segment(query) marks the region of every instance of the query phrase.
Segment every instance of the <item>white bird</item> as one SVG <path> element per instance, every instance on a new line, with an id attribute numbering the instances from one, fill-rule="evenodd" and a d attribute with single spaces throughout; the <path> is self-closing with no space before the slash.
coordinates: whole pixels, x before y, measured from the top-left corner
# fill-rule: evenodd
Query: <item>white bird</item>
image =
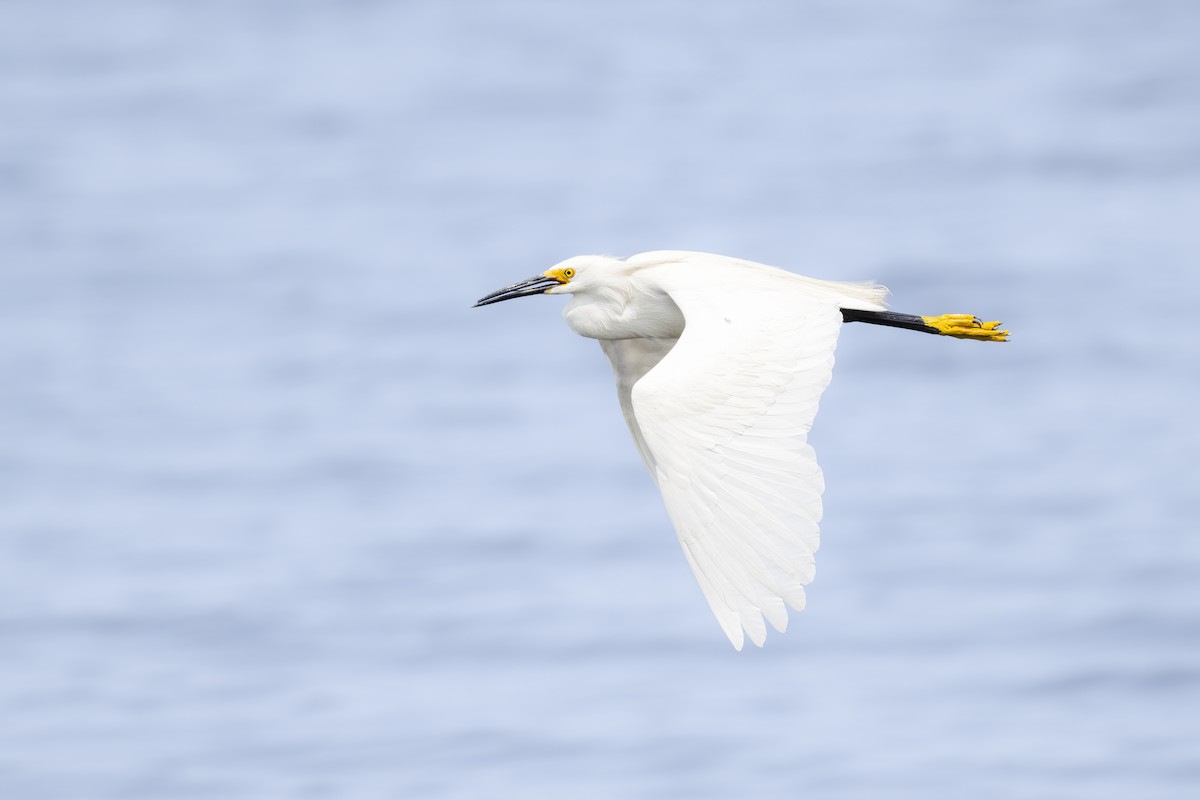
<path id="1" fill-rule="evenodd" d="M 916 316 L 886 312 L 887 288 L 877 284 L 818 280 L 754 262 L 697 252 L 657 251 L 620 259 L 601 256 L 575 256 L 536 276 L 483 297 L 476 306 L 537 294 L 570 295 L 563 317 L 575 333 L 598 340 L 615 373 L 620 405 L 641 457 L 659 489 L 687 559 L 718 622 L 736 649 L 741 650 L 745 636 L 761 647 L 767 634 L 764 619 L 782 633 L 788 621 L 786 606 L 802 611 L 806 601 L 805 587 L 813 578 L 822 509 L 823 476 L 807 439 L 823 391 L 830 382 L 836 343 L 842 321 L 860 321 L 964 338 L 1004 342 L 1008 333 L 968 315 Z"/>

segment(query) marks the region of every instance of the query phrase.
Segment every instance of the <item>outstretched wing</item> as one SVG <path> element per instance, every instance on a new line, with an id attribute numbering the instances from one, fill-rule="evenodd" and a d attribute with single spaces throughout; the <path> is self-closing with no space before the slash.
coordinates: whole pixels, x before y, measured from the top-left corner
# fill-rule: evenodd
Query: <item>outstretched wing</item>
<path id="1" fill-rule="evenodd" d="M 675 302 L 685 317 L 685 329 L 677 344 L 633 386 L 630 402 L 642 444 L 687 558 L 714 613 L 735 648 L 742 649 L 744 632 L 760 647 L 766 636 L 764 618 L 782 633 L 788 620 L 785 604 L 799 611 L 805 606 L 805 585 L 812 580 L 822 512 L 823 477 L 807 438 L 822 393 L 830 381 L 841 318 L 838 298 L 832 291 L 791 280 L 788 274 L 693 263 L 665 265 L 643 275 Z"/>

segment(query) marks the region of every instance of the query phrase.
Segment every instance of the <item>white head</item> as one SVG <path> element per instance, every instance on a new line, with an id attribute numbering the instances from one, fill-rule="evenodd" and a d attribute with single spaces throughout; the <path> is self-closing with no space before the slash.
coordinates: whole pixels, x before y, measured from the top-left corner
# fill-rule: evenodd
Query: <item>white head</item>
<path id="1" fill-rule="evenodd" d="M 664 339 L 679 338 L 685 325 L 679 309 L 666 294 L 638 280 L 636 273 L 648 265 L 602 256 L 577 256 L 564 261 L 540 275 L 505 288 L 486 296 L 475 304 L 479 306 L 535 294 L 567 294 L 571 296 L 563 314 L 568 326 L 579 335 L 599 339 L 658 338 Z"/>
<path id="2" fill-rule="evenodd" d="M 627 289 L 629 266 L 622 260 L 605 256 L 576 256 L 561 262 L 542 274 L 494 292 L 480 299 L 475 305 L 477 307 L 520 297 L 543 294 L 605 293 Z"/>

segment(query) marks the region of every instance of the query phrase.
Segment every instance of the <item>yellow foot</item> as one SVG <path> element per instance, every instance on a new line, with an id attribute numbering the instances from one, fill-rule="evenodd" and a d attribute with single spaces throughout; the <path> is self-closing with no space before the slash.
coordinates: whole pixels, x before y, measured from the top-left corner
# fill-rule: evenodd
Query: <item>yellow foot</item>
<path id="1" fill-rule="evenodd" d="M 997 329 L 1001 322 L 983 322 L 971 315 L 965 314 L 944 314 L 946 315 L 922 317 L 924 324 L 941 334 L 959 338 L 989 341 L 1006 341 L 1010 331 Z"/>

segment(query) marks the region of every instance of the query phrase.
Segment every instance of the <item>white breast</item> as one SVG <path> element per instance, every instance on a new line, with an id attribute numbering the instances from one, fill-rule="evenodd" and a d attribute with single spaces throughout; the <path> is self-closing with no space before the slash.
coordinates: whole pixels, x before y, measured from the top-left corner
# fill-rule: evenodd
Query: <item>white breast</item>
<path id="1" fill-rule="evenodd" d="M 638 291 L 628 292 L 604 291 L 589 291 L 572 295 L 570 302 L 564 310 L 564 317 L 569 327 L 578 334 L 589 338 L 613 340 L 640 338 L 661 339 L 676 339 L 682 334 L 685 319 L 676 304 L 663 293 Z"/>

